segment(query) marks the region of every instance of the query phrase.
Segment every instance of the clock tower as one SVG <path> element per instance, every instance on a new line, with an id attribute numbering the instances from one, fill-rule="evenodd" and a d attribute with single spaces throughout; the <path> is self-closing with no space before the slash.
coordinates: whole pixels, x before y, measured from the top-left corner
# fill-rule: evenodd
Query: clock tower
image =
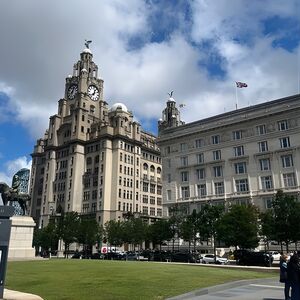
<path id="1" fill-rule="evenodd" d="M 49 126 L 43 138 L 39 139 L 34 149 L 31 173 L 32 177 L 30 189 L 32 198 L 31 209 L 31 214 L 41 226 L 47 225 L 50 219 L 63 211 L 68 212 L 74 211 L 84 215 L 94 216 L 99 223 L 104 224 L 111 219 L 120 220 L 129 212 L 139 214 L 144 214 L 147 220 L 162 215 L 161 198 L 162 189 L 161 182 L 161 169 L 160 158 L 154 135 L 143 131 L 140 124 L 134 120 L 132 112 L 122 103 L 115 103 L 110 108 L 103 98 L 103 80 L 98 77 L 98 67 L 93 61 L 93 55 L 89 47 L 90 41 L 86 41 L 84 50 L 80 53 L 80 58 L 74 65 L 72 75 L 67 76 L 63 96 L 58 102 L 58 112 L 50 117 Z M 145 184 L 140 184 L 143 177 Z M 144 199 L 143 205 L 140 199 Z"/>

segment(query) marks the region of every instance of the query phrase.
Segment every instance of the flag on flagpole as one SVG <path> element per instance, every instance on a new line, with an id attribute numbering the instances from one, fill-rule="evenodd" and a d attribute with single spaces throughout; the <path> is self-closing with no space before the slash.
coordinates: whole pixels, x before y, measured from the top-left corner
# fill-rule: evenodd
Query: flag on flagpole
<path id="1" fill-rule="evenodd" d="M 245 83 L 241 82 L 236 82 L 236 87 L 239 88 L 247 87 L 249 86 Z"/>

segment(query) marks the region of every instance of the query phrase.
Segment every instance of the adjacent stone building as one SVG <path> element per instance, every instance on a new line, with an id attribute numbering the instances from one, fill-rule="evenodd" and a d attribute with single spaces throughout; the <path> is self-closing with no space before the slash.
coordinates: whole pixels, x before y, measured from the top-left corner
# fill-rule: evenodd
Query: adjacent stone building
<path id="1" fill-rule="evenodd" d="M 31 216 L 42 226 L 47 224 L 49 217 L 56 214 L 57 209 L 62 209 L 66 212 L 75 211 L 81 214 L 91 214 L 102 224 L 111 219 L 121 220 L 129 212 L 143 217 L 149 220 L 162 216 L 162 203 L 161 160 L 155 136 L 144 131 L 139 123 L 134 120 L 132 112 L 122 103 L 117 103 L 109 107 L 103 96 L 103 80 L 98 78 L 98 67 L 93 61 L 93 56 L 90 49 L 86 47 L 80 55 L 80 60 L 74 65 L 73 74 L 66 78 L 64 97 L 58 101 L 58 113 L 50 117 L 49 127 L 43 138 L 39 139 L 34 147 L 30 187 L 31 201 Z"/>
<path id="2" fill-rule="evenodd" d="M 184 207 L 189 214 L 193 209 L 200 210 L 202 205 L 206 203 L 231 205 L 252 203 L 258 206 L 262 211 L 270 207 L 272 198 L 278 189 L 299 197 L 300 145 L 300 95 L 288 97 L 236 110 L 187 124 L 182 123 L 174 98 L 170 98 L 167 102 L 167 106 L 163 112 L 163 118 L 158 122 L 159 132 L 159 138 L 158 143 L 162 154 L 163 182 L 164 189 L 163 194 L 164 215 L 168 215 L 171 209 L 175 205 Z"/>

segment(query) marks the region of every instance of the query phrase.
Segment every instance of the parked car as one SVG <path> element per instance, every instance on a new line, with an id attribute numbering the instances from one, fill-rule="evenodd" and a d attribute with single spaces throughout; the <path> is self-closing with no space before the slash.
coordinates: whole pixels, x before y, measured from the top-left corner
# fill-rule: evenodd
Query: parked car
<path id="1" fill-rule="evenodd" d="M 273 259 L 272 255 L 269 254 L 265 252 L 253 252 L 250 251 L 246 252 L 237 259 L 237 264 L 241 265 L 256 266 L 263 266 L 268 267 L 272 265 Z"/>
<path id="2" fill-rule="evenodd" d="M 277 251 L 270 251 L 269 254 L 271 254 L 273 258 L 274 261 L 279 261 L 281 256 L 281 254 Z"/>
<path id="3" fill-rule="evenodd" d="M 98 252 L 96 253 L 94 253 L 91 255 L 91 259 L 104 259 L 104 255 Z"/>
<path id="4" fill-rule="evenodd" d="M 209 264 L 213 263 L 225 265 L 226 264 L 228 264 L 228 260 L 227 258 L 223 258 L 219 256 L 215 256 L 214 254 L 205 254 L 200 258 L 200 262 L 205 264 Z"/>
<path id="5" fill-rule="evenodd" d="M 175 252 L 170 255 L 170 261 L 174 262 L 178 262 L 195 263 L 199 263 L 200 261 L 199 257 L 190 253 L 186 252 Z"/>
<path id="6" fill-rule="evenodd" d="M 148 261 L 148 257 L 145 257 L 137 252 L 128 252 L 125 257 L 126 260 L 130 260 L 143 261 Z"/>

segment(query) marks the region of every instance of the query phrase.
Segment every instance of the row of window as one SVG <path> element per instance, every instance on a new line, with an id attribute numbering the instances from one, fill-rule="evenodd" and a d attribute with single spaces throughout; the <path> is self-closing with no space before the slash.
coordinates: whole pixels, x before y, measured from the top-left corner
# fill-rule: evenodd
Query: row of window
<path id="1" fill-rule="evenodd" d="M 277 127 L 279 131 L 285 131 L 289 129 L 289 125 L 288 120 L 281 120 L 277 122 Z M 234 130 L 236 131 L 232 131 L 232 140 L 241 140 L 243 137 L 244 131 L 242 130 Z M 256 126 L 256 134 L 259 135 L 263 135 L 267 133 L 267 129 L 265 124 L 260 125 Z M 215 135 L 211 136 L 211 144 L 220 144 L 221 140 L 221 135 Z M 205 139 L 201 138 L 202 139 L 196 139 L 195 142 L 195 147 L 198 148 L 205 146 Z M 181 143 L 180 146 L 180 151 L 185 151 L 188 149 L 188 145 L 185 143 Z"/>
<path id="2" fill-rule="evenodd" d="M 297 186 L 297 183 L 295 173 L 286 173 L 282 174 L 283 186 L 285 188 L 292 188 Z M 248 179 L 244 178 L 245 179 L 235 179 L 235 192 L 240 193 L 245 193 L 249 192 L 249 188 Z M 270 190 L 274 189 L 272 176 L 260 176 L 260 190 Z M 214 182 L 214 194 L 219 196 L 224 195 L 225 191 L 224 186 L 224 182 L 223 181 L 219 182 Z M 203 197 L 207 196 L 207 187 L 206 183 L 197 185 L 197 193 L 198 197 Z M 185 199 L 190 197 L 190 186 L 181 186 L 181 197 Z M 171 198 L 171 192 L 169 189 L 167 192 L 167 199 L 170 200 Z"/>
<path id="3" fill-rule="evenodd" d="M 143 203 L 146 204 L 150 203 L 152 205 L 156 205 L 154 204 L 161 205 L 162 205 L 162 198 L 158 197 L 160 198 L 155 199 L 155 197 L 154 196 L 150 196 L 150 202 L 149 200 L 149 196 L 147 195 L 143 195 L 142 200 Z"/>
<path id="4" fill-rule="evenodd" d="M 281 158 L 281 163 L 283 168 L 286 168 L 293 167 L 293 158 L 292 154 L 288 154 L 290 155 L 282 155 Z M 243 174 L 247 173 L 247 163 L 245 162 L 238 162 L 234 164 L 235 175 L 236 174 Z M 259 166 L 261 171 L 270 171 L 271 169 L 271 163 L 270 158 L 262 158 L 264 159 L 259 159 Z M 214 177 L 222 177 L 223 175 L 223 166 L 213 166 L 212 169 Z M 206 168 L 199 168 L 201 169 L 196 169 L 196 177 L 198 180 L 202 180 L 206 178 Z M 181 174 L 181 182 L 185 182 L 189 181 L 189 171 L 182 171 Z M 168 174 L 168 179 L 167 177 L 168 182 L 171 182 L 171 174 Z"/>
<path id="5" fill-rule="evenodd" d="M 245 154 L 244 146 L 242 145 L 238 145 L 240 146 L 233 147 L 233 153 L 234 157 L 244 156 Z M 279 139 L 280 145 L 282 149 L 291 147 L 290 146 L 290 141 L 289 137 L 284 137 Z M 260 141 L 262 142 L 258 142 L 258 149 L 260 153 L 269 151 L 268 150 L 268 142 L 266 141 Z M 212 160 L 216 161 L 217 160 L 221 160 L 222 156 L 221 154 L 221 150 L 215 150 L 213 151 L 212 152 Z M 198 153 L 197 155 L 196 153 L 196 158 L 197 164 L 201 164 L 205 161 L 204 157 L 204 153 Z M 180 159 L 180 165 L 183 166 L 188 166 L 189 162 L 188 161 L 188 156 L 181 156 Z"/>

